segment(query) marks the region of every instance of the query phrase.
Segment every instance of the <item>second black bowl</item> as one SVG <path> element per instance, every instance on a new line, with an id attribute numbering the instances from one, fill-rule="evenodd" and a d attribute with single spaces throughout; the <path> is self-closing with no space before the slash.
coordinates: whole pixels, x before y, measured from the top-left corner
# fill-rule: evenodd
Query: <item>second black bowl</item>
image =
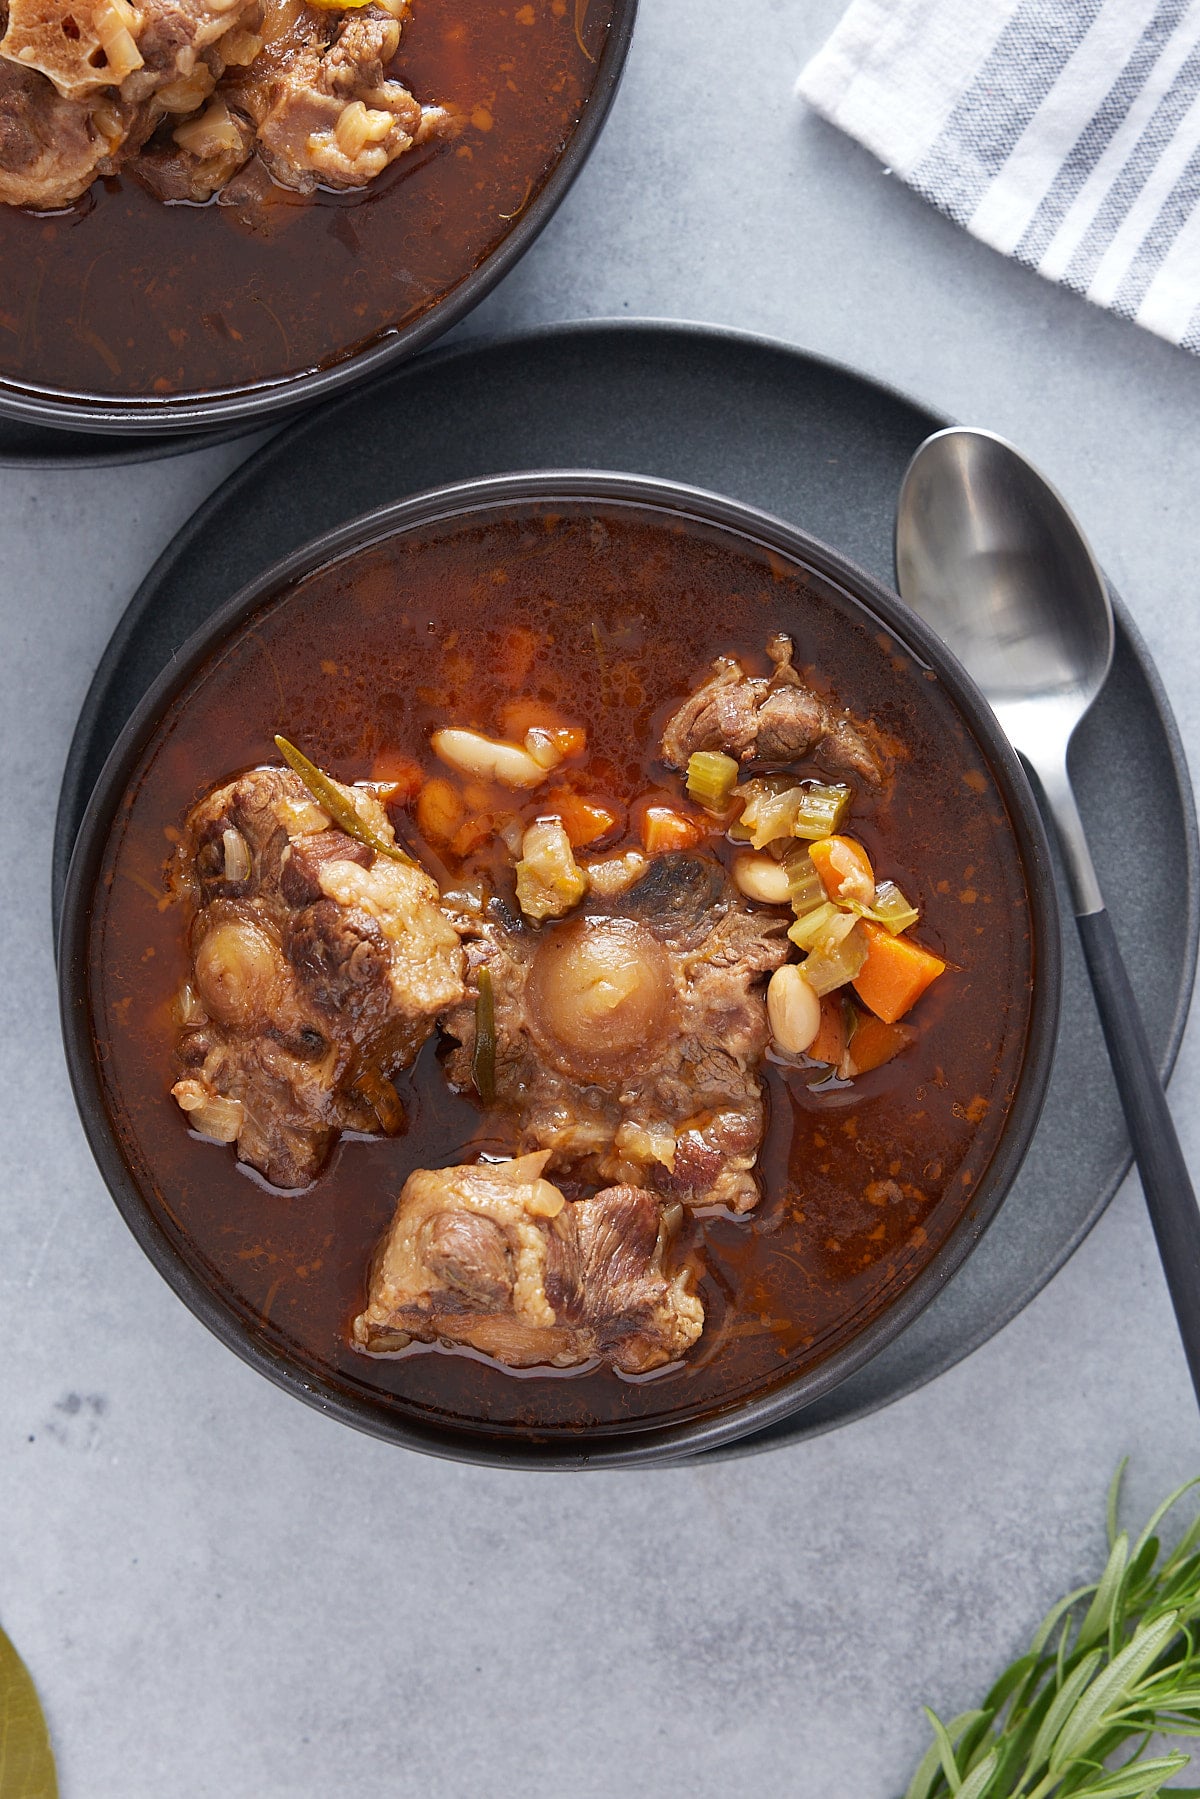
<path id="1" fill-rule="evenodd" d="M 528 249 L 566 195 L 596 141 L 618 88 L 634 29 L 636 0 L 585 0 L 569 9 L 542 5 L 499 12 L 486 1 L 421 0 L 401 42 L 400 67 L 420 99 L 448 101 L 461 120 L 454 136 L 409 151 L 365 188 L 304 198 L 261 177 L 259 197 L 224 204 L 236 187 L 204 206 L 168 205 L 150 197 L 130 175 L 97 183 L 65 213 L 35 214 L 0 205 L 0 259 L 6 270 L 6 308 L 21 324 L 0 359 L 0 418 L 16 425 L 142 439 L 194 433 L 236 435 L 318 403 L 423 349 L 465 316 Z M 10 456 L 48 451 L 15 434 Z"/>

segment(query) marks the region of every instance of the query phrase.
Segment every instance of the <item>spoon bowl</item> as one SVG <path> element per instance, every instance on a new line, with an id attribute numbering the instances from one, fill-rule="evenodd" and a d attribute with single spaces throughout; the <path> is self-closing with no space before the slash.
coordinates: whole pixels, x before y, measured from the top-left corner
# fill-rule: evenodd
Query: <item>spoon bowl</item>
<path id="1" fill-rule="evenodd" d="M 901 488 L 896 531 L 896 563 L 899 589 L 970 670 L 1018 748 L 1036 768 L 1050 746 L 1065 748 L 1073 730 L 1099 693 L 1111 666 L 1114 638 L 1113 615 L 1105 579 L 1074 516 L 1051 484 L 1006 441 L 986 431 L 953 427 L 927 438 L 910 465 Z"/>

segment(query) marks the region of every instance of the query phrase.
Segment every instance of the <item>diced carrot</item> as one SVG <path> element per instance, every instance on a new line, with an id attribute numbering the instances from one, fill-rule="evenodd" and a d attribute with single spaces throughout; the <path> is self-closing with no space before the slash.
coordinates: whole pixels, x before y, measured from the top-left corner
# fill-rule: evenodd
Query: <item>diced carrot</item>
<path id="1" fill-rule="evenodd" d="M 853 983 L 860 998 L 885 1023 L 891 1024 L 903 1017 L 934 980 L 945 971 L 945 962 L 916 944 L 904 934 L 893 936 L 883 927 L 864 919 L 859 925 L 868 945 L 867 959 Z"/>
<path id="2" fill-rule="evenodd" d="M 839 1065 L 846 1050 L 847 1038 L 846 1009 L 841 994 L 831 993 L 823 997 L 820 1002 L 821 1018 L 817 1034 L 805 1053 L 815 1061 L 833 1066 Z"/>
<path id="3" fill-rule="evenodd" d="M 425 838 L 434 843 L 447 842 L 455 833 L 463 817 L 464 802 L 457 788 L 447 780 L 437 775 L 426 782 L 418 795 L 415 812 L 418 829 Z"/>
<path id="4" fill-rule="evenodd" d="M 836 835 L 809 843 L 809 853 L 830 899 L 858 900 L 868 906 L 873 902 L 875 887 L 874 871 L 864 847 L 852 838 Z"/>
<path id="5" fill-rule="evenodd" d="M 702 829 L 696 821 L 668 806 L 651 804 L 644 809 L 640 822 L 641 841 L 646 854 L 685 850 L 693 847 L 700 842 L 703 834 Z"/>
<path id="6" fill-rule="evenodd" d="M 551 730 L 561 726 L 567 722 L 554 706 L 531 697 L 519 697 L 505 702 L 498 709 L 498 721 L 501 735 L 509 741 L 521 741 L 528 730 L 535 727 Z"/>
<path id="7" fill-rule="evenodd" d="M 839 1073 L 845 1078 L 866 1073 L 885 1064 L 909 1046 L 916 1036 L 911 1028 L 897 1023 L 888 1023 L 873 1015 L 861 1015 L 839 1066 Z"/>
<path id="8" fill-rule="evenodd" d="M 494 820 L 491 814 L 474 814 L 467 817 L 449 840 L 449 848 L 452 854 L 461 859 L 469 855 L 483 844 L 493 833 Z"/>
<path id="9" fill-rule="evenodd" d="M 481 780 L 467 782 L 462 789 L 462 798 L 465 809 L 472 813 L 481 813 L 486 811 L 494 804 L 499 790 L 494 784 Z"/>
<path id="10" fill-rule="evenodd" d="M 556 815 L 561 821 L 573 848 L 583 847 L 597 842 L 615 829 L 621 823 L 621 811 L 615 802 L 611 803 L 564 788 L 557 788 L 548 792 L 539 804 L 539 812 Z"/>
<path id="11" fill-rule="evenodd" d="M 495 662 L 495 672 L 499 679 L 509 686 L 516 687 L 528 678 L 541 644 L 541 636 L 526 627 L 518 626 L 512 628 L 505 633 L 499 646 Z"/>
<path id="12" fill-rule="evenodd" d="M 383 750 L 376 755 L 372 764 L 371 778 L 378 788 L 385 790 L 380 795 L 386 803 L 404 806 L 409 804 L 421 787 L 423 774 L 420 764 L 412 758 L 391 750 Z"/>
<path id="13" fill-rule="evenodd" d="M 508 702 L 499 709 L 499 723 L 505 740 L 523 744 L 529 731 L 534 730 L 546 733 L 564 758 L 581 755 L 587 746 L 587 734 L 583 727 L 569 720 L 553 706 L 532 698 L 523 698 Z"/>

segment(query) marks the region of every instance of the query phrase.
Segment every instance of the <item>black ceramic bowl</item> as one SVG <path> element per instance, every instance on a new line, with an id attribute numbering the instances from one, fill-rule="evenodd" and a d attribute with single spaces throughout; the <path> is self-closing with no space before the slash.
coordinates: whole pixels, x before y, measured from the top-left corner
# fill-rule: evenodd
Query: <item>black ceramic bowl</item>
<path id="1" fill-rule="evenodd" d="M 830 1390 L 901 1332 L 955 1273 L 995 1216 L 1027 1152 L 1041 1112 L 1054 1049 L 1060 993 L 1060 937 L 1052 867 L 1043 826 L 1023 768 L 975 685 L 931 631 L 892 593 L 835 551 L 773 516 L 699 490 L 627 475 L 549 472 L 488 478 L 409 498 L 336 530 L 277 564 L 212 617 L 182 648 L 133 713 L 105 764 L 82 822 L 67 878 L 59 945 L 61 1014 L 68 1064 L 83 1125 L 109 1190 L 133 1234 L 175 1292 L 222 1341 L 271 1380 L 319 1409 L 392 1442 L 465 1461 L 558 1468 L 672 1460 L 731 1442 L 798 1410 Z M 1024 1055 L 1006 1119 L 982 1176 L 928 1261 L 820 1361 L 718 1410 L 679 1422 L 642 1421 L 579 1433 L 443 1422 L 330 1366 L 320 1370 L 289 1351 L 287 1340 L 223 1290 L 172 1216 L 169 1192 L 149 1200 L 135 1178 L 106 1105 L 100 1067 L 107 1050 L 95 1040 L 91 1010 L 89 960 L 94 900 L 108 841 L 142 757 L 173 701 L 210 659 L 240 637 L 247 622 L 305 577 L 367 549 L 432 527 L 482 522 L 528 503 L 547 511 L 593 503 L 608 516 L 623 508 L 748 547 L 759 557 L 784 557 L 810 585 L 875 633 L 882 631 L 916 667 L 939 684 L 972 747 L 989 770 L 1008 813 L 1012 849 L 1027 896 L 1034 971 Z"/>
<path id="2" fill-rule="evenodd" d="M 0 378 L 0 417 L 28 426 L 97 434 L 155 438 L 204 433 L 209 442 L 240 435 L 319 403 L 426 348 L 473 309 L 533 243 L 564 198 L 595 144 L 618 88 L 634 29 L 638 0 L 613 0 L 613 14 L 585 106 L 546 180 L 500 242 L 474 268 L 411 321 L 318 368 L 211 392 L 188 392 L 160 397 L 144 394 L 127 398 L 101 393 L 57 389 Z M 20 441 L 14 457 L 20 461 Z"/>

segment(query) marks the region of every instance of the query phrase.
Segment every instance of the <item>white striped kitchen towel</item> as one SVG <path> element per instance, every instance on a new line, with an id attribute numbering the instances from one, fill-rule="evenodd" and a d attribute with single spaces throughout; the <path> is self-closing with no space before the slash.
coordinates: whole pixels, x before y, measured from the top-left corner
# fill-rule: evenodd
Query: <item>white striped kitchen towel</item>
<path id="1" fill-rule="evenodd" d="M 853 0 L 836 31 L 800 76 L 798 91 L 816 110 L 864 144 L 919 194 L 996 250 L 1200 355 L 1200 0 Z"/>

